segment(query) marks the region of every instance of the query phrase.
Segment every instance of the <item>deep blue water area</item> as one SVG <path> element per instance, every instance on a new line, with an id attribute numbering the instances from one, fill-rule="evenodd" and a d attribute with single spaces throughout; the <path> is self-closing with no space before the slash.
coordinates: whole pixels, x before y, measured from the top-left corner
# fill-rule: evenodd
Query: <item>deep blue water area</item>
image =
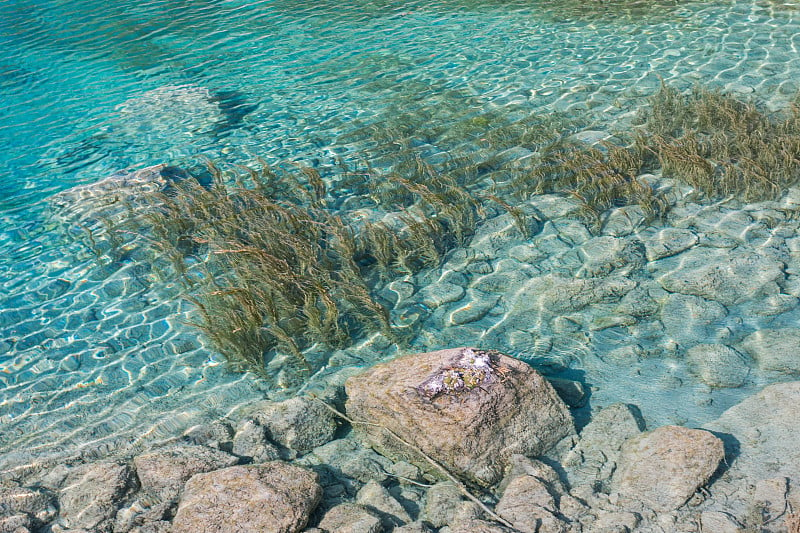
<path id="1" fill-rule="evenodd" d="M 409 147 L 432 161 L 455 152 L 493 153 L 488 134 L 533 115 L 568 117 L 563 135 L 632 132 L 638 113 L 663 82 L 683 90 L 699 84 L 753 100 L 773 112 L 791 104 L 800 88 L 800 13 L 794 5 L 775 1 L 585 2 L 569 0 L 306 1 L 184 0 L 142 1 L 0 0 L 0 453 L 25 447 L 33 454 L 83 449 L 94 453 L 174 434 L 264 395 L 266 386 L 253 376 L 227 372 L 222 360 L 188 324 L 193 312 L 174 282 L 164 281 L 133 260 L 101 264 L 54 212 L 49 197 L 71 188 L 94 183 L 117 172 L 156 165 L 197 166 L 206 158 L 232 164 L 296 162 L 326 170 L 342 159 L 380 169 L 391 169 L 393 146 Z M 415 348 L 443 348 L 439 343 L 496 341 L 500 348 L 524 356 L 550 343 L 553 354 L 573 353 L 560 362 L 587 381 L 613 381 L 613 364 L 599 370 L 581 362 L 582 354 L 624 346 L 631 333 L 623 327 L 591 330 L 584 344 L 569 325 L 564 337 L 511 338 L 511 304 L 476 321 L 474 327 L 442 334 L 434 312 Z M 716 404 L 678 396 L 671 407 L 667 385 L 651 396 L 642 392 L 639 401 L 653 403 L 653 420 L 706 421 L 742 396 L 735 390 L 717 391 Z M 379 356 L 366 344 L 359 362 L 356 350 L 340 357 L 342 365 L 370 364 Z M 739 311 L 708 321 L 714 327 L 734 329 Z M 641 333 L 645 344 L 665 345 L 664 330 Z M 458 136 L 455 131 L 480 122 L 488 135 Z M 417 294 L 436 276 L 408 280 Z M 625 401 L 623 372 L 619 390 L 604 397 Z M 719 342 L 718 331 L 702 330 L 708 342 Z M 684 364 L 661 360 L 646 363 L 658 368 Z M 797 317 L 788 314 L 775 324 L 792 325 Z"/>

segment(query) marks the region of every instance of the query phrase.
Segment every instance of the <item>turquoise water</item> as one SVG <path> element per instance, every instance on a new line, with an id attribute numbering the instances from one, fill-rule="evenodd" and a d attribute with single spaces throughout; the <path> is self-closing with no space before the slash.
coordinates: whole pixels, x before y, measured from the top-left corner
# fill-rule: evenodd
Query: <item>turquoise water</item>
<path id="1" fill-rule="evenodd" d="M 0 157 L 0 452 L 15 454 L 94 453 L 168 437 L 268 393 L 264 383 L 250 375 L 231 374 L 195 330 L 185 324 L 194 313 L 175 284 L 159 279 L 143 265 L 124 261 L 100 267 L 89 249 L 58 221 L 48 200 L 55 193 L 97 181 L 122 170 L 161 164 L 196 165 L 201 156 L 232 163 L 295 161 L 327 169 L 340 158 L 387 169 L 398 146 L 411 147 L 431 159 L 459 151 L 490 155 L 496 150 L 480 136 L 464 138 L 448 133 L 484 115 L 487 133 L 531 115 L 565 114 L 573 119 L 565 133 L 628 131 L 636 121 L 636 112 L 664 81 L 683 90 L 697 83 L 761 101 L 767 110 L 786 107 L 800 88 L 800 17 L 791 3 L 740 1 L 610 3 L 552 2 L 307 2 L 183 1 L 130 3 L 129 2 L 4 1 L 0 3 Z M 593 385 L 595 405 L 620 400 L 638 403 L 653 425 L 674 421 L 702 424 L 766 381 L 785 377 L 754 373 L 743 388 L 710 391 L 693 381 L 680 355 L 658 357 L 631 371 L 628 363 L 590 357 L 630 345 L 631 336 L 640 335 L 642 349 L 669 346 L 670 330 L 636 331 L 623 327 L 592 329 L 573 317 L 546 324 L 523 340 L 519 330 L 536 330 L 538 317 L 525 327 L 513 312 L 514 297 L 487 290 L 426 319 L 414 350 L 472 343 L 506 350 Z M 794 307 L 765 319 L 752 318 L 748 307 L 731 307 L 715 319 L 708 341 L 718 340 L 724 328 L 737 340 L 761 327 L 795 325 Z M 363 365 L 393 354 L 396 348 L 359 341 L 353 349 L 336 355 L 330 365 Z M 451 321 L 453 309 L 495 298 L 482 318 L 463 328 Z M 536 272 L 577 270 L 562 249 Z M 407 281 L 415 294 L 438 278 L 435 271 Z M 496 260 L 488 269 L 506 270 Z M 721 218 L 737 216 L 734 207 Z"/>

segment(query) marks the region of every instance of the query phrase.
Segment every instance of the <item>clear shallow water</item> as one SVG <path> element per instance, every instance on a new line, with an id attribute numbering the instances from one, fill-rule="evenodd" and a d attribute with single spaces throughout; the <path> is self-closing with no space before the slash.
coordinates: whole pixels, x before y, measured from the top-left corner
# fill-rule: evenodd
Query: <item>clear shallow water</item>
<path id="1" fill-rule="evenodd" d="M 394 144 L 412 145 L 430 157 L 460 149 L 493 151 L 479 141 L 448 134 L 476 117 L 491 116 L 487 131 L 531 114 L 565 113 L 573 118 L 571 130 L 625 131 L 662 79 L 682 89 L 698 83 L 758 98 L 779 109 L 794 97 L 800 78 L 800 20 L 791 6 L 762 2 L 707 2 L 580 6 L 566 2 L 449 2 L 142 2 L 0 2 L 0 239 L 0 451 L 55 452 L 81 446 L 87 453 L 173 434 L 264 394 L 263 385 L 249 375 L 231 375 L 189 325 L 191 307 L 177 298 L 178 290 L 138 264 L 122 263 L 100 268 L 85 246 L 71 240 L 48 214 L 46 198 L 57 192 L 101 179 L 119 170 L 163 163 L 194 164 L 201 155 L 234 163 L 252 163 L 256 157 L 328 166 L 339 156 L 352 161 L 367 159 L 378 169 L 389 165 Z M 572 374 L 602 385 L 595 400 L 636 402 L 655 425 L 671 421 L 703 423 L 758 385 L 720 392 L 698 404 L 695 387 L 685 372 L 670 376 L 665 367 L 682 365 L 678 359 L 655 359 L 643 368 L 657 377 L 634 386 L 624 364 L 591 363 L 589 355 L 628 344 L 630 332 L 619 327 L 588 332 L 566 330 L 547 341 L 510 336 L 520 326 L 498 311 L 465 328 L 443 331 L 434 316 L 414 348 L 438 348 L 448 344 L 485 343 L 530 357 L 548 341 L 556 345 L 540 359 L 566 359 Z M 393 350 L 369 345 L 339 358 L 341 364 L 367 364 Z M 795 323 L 791 314 L 780 319 L 784 325 Z M 755 320 L 741 335 L 761 325 Z"/>

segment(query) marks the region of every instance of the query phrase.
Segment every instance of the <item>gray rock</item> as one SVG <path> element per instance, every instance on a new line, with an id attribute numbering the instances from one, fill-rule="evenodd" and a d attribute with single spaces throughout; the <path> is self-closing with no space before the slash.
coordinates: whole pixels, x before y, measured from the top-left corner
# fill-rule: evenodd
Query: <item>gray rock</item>
<path id="1" fill-rule="evenodd" d="M 196 474 L 215 470 L 233 465 L 238 462 L 238 458 L 220 450 L 203 446 L 178 446 L 156 450 L 134 457 L 134 464 L 142 489 L 158 495 L 164 500 L 176 498 L 184 483 Z"/>
<path id="2" fill-rule="evenodd" d="M 773 522 L 784 515 L 787 509 L 791 509 L 791 504 L 787 502 L 787 498 L 789 491 L 789 480 L 785 477 L 777 477 L 770 479 L 764 479 L 760 480 L 756 483 L 753 495 L 753 501 L 759 516 L 763 517 L 765 523 Z"/>
<path id="3" fill-rule="evenodd" d="M 233 441 L 232 453 L 238 456 L 249 458 L 255 463 L 261 463 L 276 460 L 280 458 L 280 454 L 279 449 L 268 440 L 266 428 L 255 421 L 250 419 L 245 419 L 239 425 L 234 436 Z"/>
<path id="4" fill-rule="evenodd" d="M 670 294 L 664 303 L 661 313 L 661 319 L 667 336 L 680 344 L 688 346 L 714 338 L 717 330 L 721 328 L 719 321 L 727 315 L 727 310 L 719 303 L 696 296 L 684 294 Z"/>
<path id="5" fill-rule="evenodd" d="M 72 468 L 64 464 L 60 464 L 53 467 L 40 473 L 40 475 L 33 478 L 32 482 L 34 482 L 36 486 L 56 491 L 60 489 L 71 469 Z"/>
<path id="6" fill-rule="evenodd" d="M 175 500 L 171 499 L 162 499 L 162 497 L 144 490 L 137 493 L 134 500 L 118 510 L 115 517 L 113 529 L 113 533 L 119 533 L 132 532 L 139 529 L 150 527 L 150 524 L 162 522 L 173 508 L 175 504 Z"/>
<path id="7" fill-rule="evenodd" d="M 86 529 L 105 531 L 110 527 L 110 520 L 114 517 L 118 504 L 132 480 L 131 472 L 129 466 L 111 462 L 100 462 L 81 465 L 70 471 L 59 494 L 60 524 L 71 529 Z"/>
<path id="8" fill-rule="evenodd" d="M 635 325 L 637 321 L 635 317 L 629 315 L 619 314 L 610 314 L 608 315 L 601 315 L 593 317 L 589 325 L 589 329 L 592 331 L 599 331 L 610 328 Z"/>
<path id="9" fill-rule="evenodd" d="M 397 478 L 401 485 L 408 483 L 421 482 L 422 480 L 422 473 L 419 467 L 405 461 L 398 461 L 400 462 L 393 463 L 387 471 Z"/>
<path id="10" fill-rule="evenodd" d="M 653 261 L 678 254 L 694 246 L 699 240 L 697 235 L 693 232 L 687 229 L 672 228 L 670 227 L 661 230 L 645 240 L 646 254 L 648 260 Z"/>
<path id="11" fill-rule="evenodd" d="M 724 447 L 722 441 L 709 432 L 677 426 L 664 426 L 628 439 L 623 445 L 618 467 L 611 479 L 612 490 L 618 492 L 622 503 L 640 502 L 659 512 L 667 512 L 679 508 L 693 495 L 696 490 L 707 482 L 717 469 L 724 456 Z"/>
<path id="12" fill-rule="evenodd" d="M 296 397 L 279 403 L 266 402 L 259 404 L 258 411 L 253 413 L 253 419 L 260 424 L 267 428 L 268 436 L 272 441 L 298 452 L 305 453 L 332 440 L 337 426 L 331 411 L 319 402 L 305 397 Z"/>
<path id="13" fill-rule="evenodd" d="M 540 195 L 535 195 L 529 200 L 530 205 L 534 207 L 542 219 L 556 219 L 580 213 L 582 206 L 580 202 L 576 199 L 562 195 L 556 194 L 542 194 Z"/>
<path id="14" fill-rule="evenodd" d="M 659 302 L 654 299 L 651 293 L 651 286 L 639 284 L 622 298 L 615 310 L 616 312 L 632 316 L 638 318 L 648 317 L 656 314 L 660 308 Z"/>
<path id="15" fill-rule="evenodd" d="M 645 352 L 641 345 L 624 345 L 607 352 L 601 356 L 603 360 L 619 365 L 629 365 L 640 361 Z"/>
<path id="16" fill-rule="evenodd" d="M 205 446 L 213 448 L 222 448 L 229 444 L 233 436 L 233 431 L 229 425 L 221 421 L 217 421 L 211 423 L 194 426 L 188 429 L 183 435 L 185 440 L 192 444 Z"/>
<path id="17" fill-rule="evenodd" d="M 800 346 L 800 328 L 783 328 L 781 329 L 761 329 L 747 336 L 741 344 L 742 348 L 753 358 L 761 369 L 776 371 L 788 374 L 800 374 L 800 357 L 798 357 L 798 346 Z"/>
<path id="18" fill-rule="evenodd" d="M 405 356 L 373 367 L 347 381 L 347 412 L 356 422 L 355 427 L 371 446 L 387 457 L 406 460 L 426 470 L 432 469 L 429 463 L 398 440 L 396 435 L 410 443 L 452 472 L 483 485 L 491 485 L 499 480 L 510 456 L 514 454 L 537 455 L 544 453 L 564 437 L 574 432 L 572 418 L 567 408 L 544 378 L 525 363 L 499 353 L 462 348 Z M 365 420 L 370 424 L 357 424 Z"/>
<path id="19" fill-rule="evenodd" d="M 641 207 L 637 205 L 630 205 L 612 209 L 606 214 L 602 224 L 602 230 L 603 234 L 614 236 L 626 236 L 630 235 L 646 225 L 648 219 Z"/>
<path id="20" fill-rule="evenodd" d="M 426 501 L 424 511 L 425 518 L 433 527 L 438 528 L 445 526 L 453 522 L 457 511 L 463 500 L 462 494 L 459 488 L 451 482 L 439 482 L 432 486 L 428 491 L 426 495 Z"/>
<path id="21" fill-rule="evenodd" d="M 600 410 L 583 429 L 576 445 L 566 456 L 563 462 L 569 481 L 573 486 L 603 482 L 608 479 L 616 468 L 622 446 L 627 439 L 640 434 L 645 429 L 645 424 L 635 405 L 616 403 Z"/>
<path id="22" fill-rule="evenodd" d="M 381 523 L 381 519 L 363 506 L 357 504 L 345 503 L 334 507 L 326 512 L 322 520 L 319 525 L 320 529 L 328 533 L 380 533 L 384 531 Z"/>
<path id="23" fill-rule="evenodd" d="M 20 514 L 29 515 L 35 518 L 41 522 L 47 522 L 53 519 L 56 513 L 55 504 L 55 498 L 49 492 L 38 489 L 34 489 L 21 487 L 9 487 L 7 488 L 0 488 L 0 516 L 11 516 Z"/>
<path id="24" fill-rule="evenodd" d="M 449 533 L 515 533 L 516 530 L 511 529 L 494 522 L 490 522 L 478 519 L 471 519 L 458 522 L 449 529 Z"/>
<path id="25" fill-rule="evenodd" d="M 546 254 L 536 246 L 530 243 L 523 243 L 513 247 L 506 252 L 508 256 L 522 263 L 536 264 L 537 262 L 546 257 Z"/>
<path id="26" fill-rule="evenodd" d="M 297 463 L 306 466 L 325 465 L 336 470 L 345 476 L 352 478 L 362 483 L 367 483 L 371 481 L 384 482 L 388 477 L 387 472 L 391 467 L 392 461 L 361 445 L 353 439 L 348 438 L 335 440 L 327 444 L 314 449 L 313 452 L 300 459 Z"/>
<path id="27" fill-rule="evenodd" d="M 393 529 L 392 532 L 395 533 L 433 533 L 433 529 L 423 522 L 418 521 Z"/>
<path id="28" fill-rule="evenodd" d="M 731 305 L 743 302 L 760 295 L 780 293 L 776 281 L 783 277 L 783 264 L 767 256 L 747 251 L 732 253 L 728 250 L 722 250 L 707 248 L 695 248 L 682 254 L 679 266 L 663 275 L 658 280 L 666 290 L 701 297 L 719 302 L 724 305 Z"/>
<path id="29" fill-rule="evenodd" d="M 157 521 L 144 524 L 140 526 L 135 527 L 131 529 L 130 533 L 171 533 L 172 529 L 171 522 L 167 521 Z"/>
<path id="30" fill-rule="evenodd" d="M 32 528 L 32 522 L 30 517 L 25 514 L 16 514 L 5 516 L 0 513 L 0 533 L 30 533 L 30 528 Z"/>
<path id="31" fill-rule="evenodd" d="M 563 532 L 567 530 L 567 523 L 556 516 L 558 511 L 554 497 L 550 493 L 545 483 L 537 477 L 530 475 L 523 475 L 513 478 L 505 489 L 495 508 L 495 512 L 503 518 L 507 520 L 518 530 L 524 533 Z"/>
<path id="32" fill-rule="evenodd" d="M 381 519 L 382 525 L 387 529 L 412 522 L 412 518 L 399 502 L 380 484 L 374 481 L 370 481 L 361 488 L 356 497 L 356 502 L 375 512 Z"/>
<path id="33" fill-rule="evenodd" d="M 584 260 L 584 264 L 577 274 L 580 277 L 597 277 L 606 276 L 616 271 L 627 274 L 642 267 L 645 262 L 645 249 L 641 241 L 631 238 L 614 237 L 606 235 L 593 238 L 581 246 L 579 250 Z"/>
<path id="34" fill-rule="evenodd" d="M 586 392 L 582 384 L 578 381 L 562 378 L 548 377 L 547 380 L 552 386 L 562 400 L 571 408 L 577 408 L 582 406 L 585 402 L 587 398 Z"/>
<path id="35" fill-rule="evenodd" d="M 730 435 L 737 443 L 739 452 L 726 475 L 732 479 L 743 478 L 745 483 L 755 485 L 758 480 L 767 479 L 783 476 L 791 479 L 793 484 L 800 484 L 800 449 L 797 445 L 797 437 L 800 433 L 800 419 L 797 415 L 797 405 L 800 405 L 800 381 L 771 385 L 724 412 L 717 420 L 704 426 L 708 430 Z"/>
<path id="36" fill-rule="evenodd" d="M 485 317 L 496 305 L 499 298 L 496 296 L 491 296 L 471 289 L 470 294 L 470 298 L 468 302 L 452 311 L 449 315 L 448 322 L 453 325 L 461 325 L 471 323 L 479 320 Z"/>
<path id="37" fill-rule="evenodd" d="M 579 311 L 591 304 L 616 302 L 636 286 L 636 282 L 624 277 L 618 278 L 569 278 L 551 274 L 537 278 L 533 278 L 527 282 L 518 291 L 514 300 L 514 309 L 518 312 L 534 309 L 543 308 L 552 313 L 561 315 Z"/>
<path id="38" fill-rule="evenodd" d="M 277 461 L 260 465 L 235 466 L 193 476 L 186 484 L 173 524 L 172 533 L 242 533 L 256 531 L 264 533 L 296 533 L 306 525 L 310 514 L 321 499 L 322 493 L 315 474 L 305 469 Z"/>
<path id="39" fill-rule="evenodd" d="M 527 272 L 519 268 L 519 265 L 508 266 L 509 260 L 497 261 L 497 267 L 495 272 L 481 276 L 475 277 L 470 284 L 472 297 L 490 298 L 482 295 L 498 294 L 503 295 L 509 292 L 526 281 L 530 277 Z"/>
<path id="40" fill-rule="evenodd" d="M 799 301 L 797 297 L 787 294 L 773 294 L 748 303 L 746 312 L 759 316 L 775 316 L 790 311 L 796 307 Z"/>
<path id="41" fill-rule="evenodd" d="M 729 514 L 721 511 L 706 511 L 701 513 L 700 520 L 702 531 L 718 533 L 742 533 L 743 529 L 742 525 L 733 517 Z"/>
<path id="42" fill-rule="evenodd" d="M 464 297 L 466 291 L 462 286 L 451 283 L 441 281 L 427 286 L 420 291 L 422 299 L 422 303 L 432 309 L 436 308 L 447 303 L 455 302 Z"/>
<path id="43" fill-rule="evenodd" d="M 597 516 L 592 523 L 589 531 L 593 533 L 626 533 L 630 531 L 634 531 L 640 522 L 639 516 L 635 513 L 630 512 L 608 511 L 599 509 L 594 511 Z"/>
<path id="44" fill-rule="evenodd" d="M 554 494 L 566 493 L 566 489 L 563 484 L 558 473 L 550 466 L 538 460 L 517 454 L 511 457 L 509 463 L 504 479 L 497 487 L 497 491 L 502 493 L 511 481 L 516 477 L 526 475 L 535 477 L 546 484 L 547 488 Z"/>
<path id="45" fill-rule="evenodd" d="M 743 385 L 749 373 L 749 365 L 747 359 L 734 349 L 721 344 L 702 344 L 691 347 L 687 352 L 687 360 L 694 371 L 703 382 L 712 387 L 717 388 L 739 387 Z"/>

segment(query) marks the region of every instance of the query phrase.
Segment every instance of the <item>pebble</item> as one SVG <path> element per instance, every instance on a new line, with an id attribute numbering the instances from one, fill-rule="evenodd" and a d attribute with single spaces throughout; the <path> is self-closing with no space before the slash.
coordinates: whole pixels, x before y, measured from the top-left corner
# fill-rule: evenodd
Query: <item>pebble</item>
<path id="1" fill-rule="evenodd" d="M 475 298 L 465 305 L 456 309 L 449 314 L 449 323 L 455 325 L 462 325 L 477 321 L 485 317 L 497 303 L 499 297 L 491 297 L 486 296 L 479 298 Z"/>

